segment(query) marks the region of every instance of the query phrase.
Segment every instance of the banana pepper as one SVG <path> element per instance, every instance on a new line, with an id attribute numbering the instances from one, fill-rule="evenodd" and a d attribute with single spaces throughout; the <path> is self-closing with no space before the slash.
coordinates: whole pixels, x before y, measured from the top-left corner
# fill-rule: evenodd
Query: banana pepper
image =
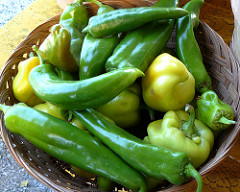
<path id="1" fill-rule="evenodd" d="M 51 32 L 39 47 L 39 50 L 33 50 L 36 51 L 41 56 L 44 61 L 45 62 L 49 63 L 57 67 L 66 71 L 75 72 L 73 71 L 78 71 L 78 66 L 76 61 L 75 60 L 70 48 L 71 46 L 71 34 L 69 30 L 61 25 L 62 24 L 56 24 L 51 28 Z"/>
<path id="2" fill-rule="evenodd" d="M 18 72 L 14 79 L 13 80 L 13 93 L 15 97 L 18 101 L 22 102 L 30 106 L 33 106 L 44 102 L 39 98 L 37 97 L 32 88 L 28 79 L 30 73 L 32 69 L 40 64 L 39 58 L 35 56 L 32 54 L 31 53 L 29 58 L 25 60 L 20 62 L 18 66 Z"/>
<path id="3" fill-rule="evenodd" d="M 190 105 L 186 105 L 185 111 L 181 110 L 177 110 L 175 111 L 171 110 L 166 113 L 162 119 L 155 121 L 150 123 L 147 129 L 148 135 L 146 139 L 149 142 L 154 145 L 165 147 L 178 152 L 184 152 L 188 155 L 191 160 L 191 162 L 195 168 L 196 168 L 203 164 L 207 159 L 213 146 L 214 142 L 214 137 L 213 133 L 210 128 L 200 121 L 195 118 L 195 113 L 194 108 Z"/>
<path id="4" fill-rule="evenodd" d="M 195 93 L 195 80 L 191 73 L 187 69 L 186 67 L 181 61 L 167 53 L 163 53 L 157 57 L 149 67 L 145 73 L 145 75 L 142 79 L 142 86 L 143 98 L 145 102 L 149 107 L 158 111 L 165 112 L 171 110 L 178 110 L 184 107 L 187 103 L 189 103 L 193 100 Z"/>
<path id="5" fill-rule="evenodd" d="M 141 91 L 140 86 L 136 83 L 135 83 L 129 87 L 125 90 L 123 91 L 112 100 L 105 104 L 101 106 L 96 108 L 96 110 L 113 120 L 117 125 L 123 128 L 127 128 L 135 125 L 139 122 L 140 118 L 140 99 Z"/>

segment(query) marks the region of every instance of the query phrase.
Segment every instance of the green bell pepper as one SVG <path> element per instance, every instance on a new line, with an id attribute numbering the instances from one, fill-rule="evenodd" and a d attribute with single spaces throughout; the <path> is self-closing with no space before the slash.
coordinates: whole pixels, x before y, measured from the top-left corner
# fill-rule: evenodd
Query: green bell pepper
<path id="1" fill-rule="evenodd" d="M 164 147 L 171 149 L 175 151 L 184 152 L 190 157 L 192 165 L 197 168 L 205 162 L 209 155 L 214 143 L 214 136 L 211 130 L 203 123 L 195 118 L 195 113 L 193 107 L 187 104 L 186 110 L 190 113 L 189 117 L 188 113 L 181 110 L 173 111 L 174 110 L 169 111 L 164 115 L 163 119 L 158 120 L 150 123 L 147 129 L 148 135 L 148 139 L 151 144 Z"/>
<path id="2" fill-rule="evenodd" d="M 123 91 L 112 100 L 105 104 L 96 108 L 96 110 L 113 120 L 117 125 L 123 128 L 128 128 L 137 125 L 140 120 L 140 100 L 141 90 L 140 86 L 136 83 L 135 83 Z"/>
<path id="3" fill-rule="evenodd" d="M 140 172 L 153 177 L 157 178 L 161 180 L 166 180 L 174 184 L 181 184 L 185 182 L 188 177 L 193 177 L 197 179 L 198 185 L 198 192 L 202 191 L 202 179 L 198 172 L 194 168 L 190 162 L 190 160 L 186 153 L 182 152 L 175 152 L 169 149 L 163 147 L 157 146 L 152 145 L 147 143 L 141 139 L 136 137 L 125 130 L 112 123 L 101 116 L 98 112 L 93 109 L 88 109 L 80 111 L 73 111 L 74 116 L 80 120 L 89 131 L 103 142 L 107 146 L 113 151 L 117 154 L 130 165 Z"/>
<path id="4" fill-rule="evenodd" d="M 185 105 L 193 100 L 195 93 L 195 80 L 191 73 L 187 69 L 186 67 L 181 61 L 167 53 L 163 53 L 156 58 L 148 68 L 145 73 L 145 75 L 142 79 L 142 90 L 143 98 L 146 104 L 151 108 L 158 111 L 165 112 L 171 110 L 176 110 L 184 108 Z"/>
<path id="5" fill-rule="evenodd" d="M 70 32 L 71 36 L 70 51 L 72 54 L 78 66 L 80 62 L 80 56 L 82 48 L 83 40 L 85 36 L 85 33 L 82 33 L 82 30 L 87 26 L 89 18 L 88 17 L 88 12 L 86 6 L 83 5 L 83 1 L 81 0 L 76 0 L 75 3 L 68 4 L 61 15 L 59 20 L 59 24 L 60 24 Z"/>
<path id="6" fill-rule="evenodd" d="M 22 103 L 11 106 L 7 106 L 0 104 L 0 110 L 4 112 L 5 125 L 12 133 L 20 135 L 27 139 L 27 140 L 40 149 L 52 156 L 71 165 L 95 174 L 109 179 L 134 191 L 146 192 L 147 187 L 146 182 L 143 176 L 127 164 L 119 157 L 104 145 L 89 134 L 65 121 L 46 113 L 27 106 Z"/>
<path id="7" fill-rule="evenodd" d="M 78 70 L 78 67 L 76 62 L 70 50 L 71 40 L 71 33 L 65 28 L 61 25 L 60 24 L 56 24 L 51 28 L 51 32 L 39 47 L 39 50 L 34 50 L 35 52 L 37 51 L 44 61 L 45 62 L 49 63 L 63 70 L 72 72 Z"/>
<path id="8" fill-rule="evenodd" d="M 217 94 L 213 91 L 210 90 L 205 92 L 198 98 L 197 103 L 196 117 L 207 125 L 212 129 L 216 131 L 221 130 L 219 131 L 226 129 L 231 125 L 236 123 L 234 120 L 234 112 L 231 106 L 228 104 L 220 100 Z"/>
<path id="9" fill-rule="evenodd" d="M 173 19 L 181 17 L 188 14 L 188 11 L 181 8 L 173 8 L 147 7 L 134 7 L 136 8 L 117 9 L 100 15 L 96 15 L 90 18 L 88 25 L 82 32 L 91 33 L 95 37 L 102 37 L 119 33 L 124 32 L 130 31 L 139 27 L 147 23 L 155 20 L 166 19 Z"/>

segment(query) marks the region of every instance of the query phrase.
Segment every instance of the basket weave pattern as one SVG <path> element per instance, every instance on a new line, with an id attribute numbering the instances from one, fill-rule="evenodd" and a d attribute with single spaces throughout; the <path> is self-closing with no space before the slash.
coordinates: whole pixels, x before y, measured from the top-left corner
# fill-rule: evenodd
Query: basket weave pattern
<path id="1" fill-rule="evenodd" d="M 196 36 L 203 55 L 204 62 L 213 82 L 214 89 L 221 99 L 231 105 L 235 113 L 235 119 L 237 122 L 235 126 L 222 134 L 215 144 L 208 161 L 199 170 L 200 174 L 204 177 L 211 173 L 218 164 L 227 156 L 229 151 L 236 141 L 239 130 L 239 101 L 240 97 L 239 90 L 240 77 L 239 72 L 239 67 L 236 63 L 232 53 L 230 49 L 220 36 L 210 28 L 207 24 L 200 22 L 199 28 L 196 32 Z M 1 115 L 1 135 L 9 150 L 17 162 L 25 168 L 33 177 L 57 191 L 98 191 L 95 182 L 87 180 L 78 176 L 72 176 L 73 171 L 69 165 L 54 158 L 45 153 L 34 146 L 25 139 L 8 131 L 4 123 L 3 112 Z M 18 101 L 13 97 L 12 86 L 13 79 L 17 73 L 17 67 L 19 62 L 27 58 L 32 49 L 31 47 L 35 44 L 40 45 L 47 36 L 51 27 L 59 21 L 59 14 L 39 26 L 29 34 L 23 42 L 18 45 L 6 63 L 0 75 L 0 98 L 1 102 L 11 106 Z M 151 5 L 154 1 L 138 1 L 124 0 L 118 1 L 104 0 L 103 3 L 109 4 L 116 8 L 126 7 L 145 6 Z M 192 191 L 196 186 L 195 181 L 190 181 L 182 186 L 169 186 L 158 191 Z M 176 48 L 175 39 L 175 34 L 174 31 L 166 47 Z M 96 7 L 89 3 L 87 6 L 90 14 L 96 14 Z"/>
<path id="2" fill-rule="evenodd" d="M 240 66 L 240 8 L 240 0 L 231 0 L 231 4 L 233 13 L 234 15 L 234 29 L 232 37 L 231 44 L 230 46 L 233 53 L 236 59 Z"/>

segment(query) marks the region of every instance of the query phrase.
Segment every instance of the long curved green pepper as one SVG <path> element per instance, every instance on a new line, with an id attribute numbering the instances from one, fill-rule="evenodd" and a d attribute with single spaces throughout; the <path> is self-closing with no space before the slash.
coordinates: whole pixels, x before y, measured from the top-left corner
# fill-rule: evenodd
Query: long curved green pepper
<path id="1" fill-rule="evenodd" d="M 79 110 L 89 108 L 94 108 L 103 105 L 111 100 L 136 81 L 137 78 L 144 76 L 143 72 L 136 68 L 125 68 L 112 71 L 89 79 L 81 80 L 62 80 L 57 74 L 51 64 L 46 64 L 42 63 L 41 55 L 39 56 L 41 61 L 40 65 L 31 70 L 29 77 L 29 81 L 36 95 L 43 100 L 54 104 L 64 109 L 71 110 Z M 33 46 L 34 51 L 38 53 L 37 46 Z M 114 87 L 114 89 L 109 90 L 110 87 Z"/>
<path id="2" fill-rule="evenodd" d="M 82 51 L 80 56 L 79 77 L 80 80 L 87 79 L 98 75 L 104 70 L 105 64 L 105 63 L 108 58 L 112 53 L 114 49 L 119 42 L 120 40 L 120 35 L 112 35 L 102 38 L 96 38 L 94 37 L 89 33 L 88 32 L 84 39 L 82 47 Z M 94 0 L 88 0 L 86 1 L 91 2 L 97 4 L 99 7 L 97 14 L 99 15 L 114 10 L 114 8 L 108 5 L 105 5 L 98 1 Z"/>
<path id="3" fill-rule="evenodd" d="M 85 33 L 82 33 L 82 30 L 87 26 L 89 18 L 88 17 L 88 12 L 86 8 L 83 4 L 83 0 L 77 0 L 73 3 L 67 5 L 60 17 L 59 24 L 60 24 L 65 27 L 64 28 L 68 29 L 71 35 L 71 41 L 70 50 L 77 64 L 79 65 L 80 61 L 80 55 L 82 47 L 83 40 L 85 36 Z"/>
<path id="4" fill-rule="evenodd" d="M 100 15 L 96 15 L 90 18 L 88 26 L 82 31 L 86 33 L 91 33 L 95 37 L 102 37 L 132 30 L 137 28 L 147 23 L 155 20 L 166 19 L 173 19 L 181 17 L 188 14 L 188 11 L 181 8 L 175 8 L 171 7 L 166 8 L 156 7 L 137 7 L 133 8 L 121 9 L 114 10 L 110 12 L 104 13 Z"/>
<path id="5" fill-rule="evenodd" d="M 144 72 L 151 63 L 162 51 L 171 36 L 173 30 L 175 25 L 175 19 L 171 19 L 169 20 L 165 20 L 165 23 L 158 21 L 152 22 L 132 31 L 129 32 L 117 46 L 114 51 L 112 56 L 107 60 L 105 67 L 107 71 L 125 67 L 136 67 Z M 179 0 L 160 0 L 151 7 L 162 7 L 160 8 L 169 7 L 177 7 L 179 3 Z"/>
<path id="6" fill-rule="evenodd" d="M 134 191 L 146 192 L 146 182 L 143 176 L 141 175 L 105 146 L 95 138 L 83 130 L 76 127 L 65 121 L 48 114 L 39 110 L 29 107 L 22 103 L 20 103 L 13 106 L 7 106 L 0 104 L 0 110 L 4 112 L 5 116 L 4 116 L 6 127 L 13 133 L 21 135 L 34 145 L 50 155 L 72 165 L 84 170 L 114 181 Z"/>
<path id="7" fill-rule="evenodd" d="M 181 184 L 185 182 L 188 177 L 195 177 L 198 183 L 198 187 L 197 191 L 200 192 L 202 191 L 202 179 L 200 175 L 190 163 L 190 160 L 186 153 L 180 152 L 175 152 L 166 148 L 149 144 L 138 138 L 128 132 L 102 117 L 98 112 L 93 109 L 88 109 L 81 111 L 73 111 L 74 116 L 79 119 L 88 130 L 94 135 L 98 138 L 107 146 L 117 154 L 130 165 L 139 171 L 150 176 L 160 179 L 166 180 L 174 184 Z"/>
<path id="8" fill-rule="evenodd" d="M 199 19 L 198 20 L 200 9 L 204 2 L 203 0 L 192 0 L 186 4 L 183 8 L 190 12 L 189 13 L 189 14 L 181 18 L 177 19 L 176 38 L 176 45 L 177 55 L 179 59 L 183 62 L 194 77 L 196 82 L 196 90 L 201 93 L 210 89 L 212 89 L 212 85 L 211 80 L 204 65 L 202 56 L 201 51 L 195 37 L 194 30 L 198 25 Z"/>

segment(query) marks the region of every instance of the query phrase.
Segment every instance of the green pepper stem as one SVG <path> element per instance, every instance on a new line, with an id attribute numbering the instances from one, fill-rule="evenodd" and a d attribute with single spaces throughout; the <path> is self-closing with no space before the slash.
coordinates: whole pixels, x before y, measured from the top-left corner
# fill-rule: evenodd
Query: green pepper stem
<path id="1" fill-rule="evenodd" d="M 202 178 L 200 174 L 198 172 L 193 166 L 193 165 L 189 163 L 185 168 L 184 172 L 187 177 L 192 177 L 196 179 L 197 183 L 198 187 L 197 185 L 197 191 L 195 192 L 202 192 L 203 183 Z"/>
<path id="2" fill-rule="evenodd" d="M 11 106 L 5 106 L 7 105 L 0 104 L 0 110 L 4 112 L 5 114 L 6 112 L 10 107 Z"/>
<path id="3" fill-rule="evenodd" d="M 39 53 L 39 49 L 37 45 L 33 45 L 32 48 L 33 51 L 36 52 L 37 56 L 39 57 L 40 63 L 40 64 L 44 64 L 44 60 L 43 59 L 40 55 Z"/>
<path id="4" fill-rule="evenodd" d="M 186 103 L 185 110 L 187 113 L 188 111 L 190 115 L 188 121 L 183 123 L 180 128 L 184 133 L 187 137 L 192 138 L 192 136 L 194 133 L 194 127 L 195 117 L 195 113 L 194 109 L 191 105 L 187 104 Z"/>
<path id="5" fill-rule="evenodd" d="M 235 124 L 236 122 L 237 121 L 227 119 L 226 117 L 222 116 L 217 122 L 224 124 L 230 125 L 231 124 Z"/>
<path id="6" fill-rule="evenodd" d="M 100 2 L 96 0 L 85 0 L 85 2 L 88 2 L 93 3 L 99 6 L 100 7 L 104 5 Z"/>

